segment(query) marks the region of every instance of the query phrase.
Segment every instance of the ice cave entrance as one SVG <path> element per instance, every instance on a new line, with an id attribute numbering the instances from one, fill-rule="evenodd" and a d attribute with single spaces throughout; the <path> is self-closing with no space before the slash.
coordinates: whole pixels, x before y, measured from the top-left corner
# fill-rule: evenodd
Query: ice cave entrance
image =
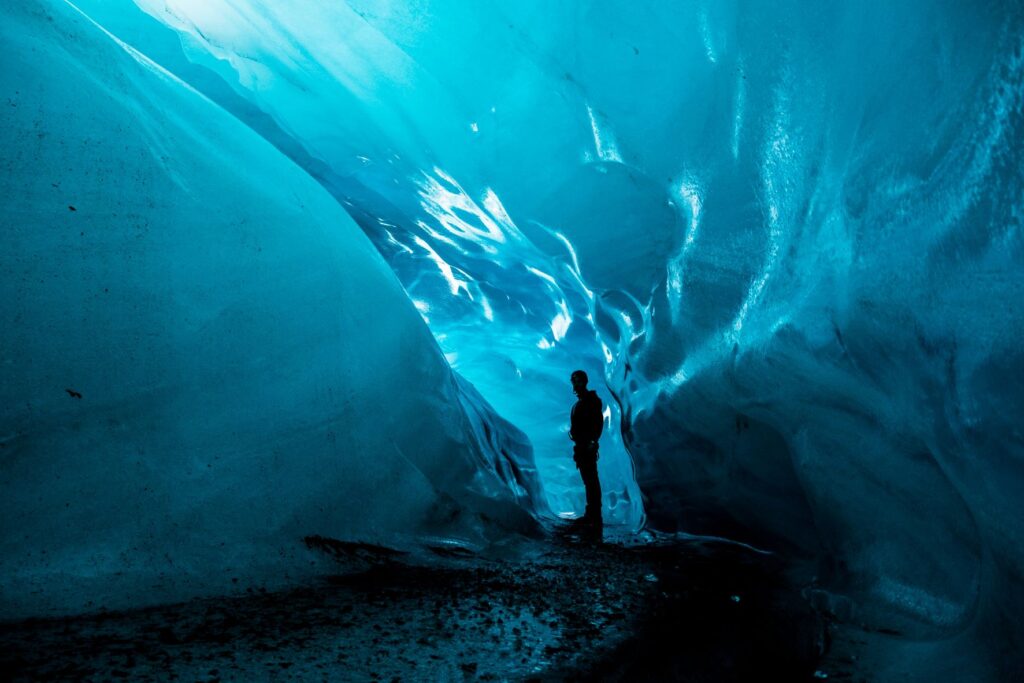
<path id="1" fill-rule="evenodd" d="M 541 516 L 571 517 L 583 513 L 583 487 L 571 456 L 572 444 L 568 437 L 570 408 L 575 401 L 569 378 L 574 369 L 584 369 L 604 404 L 605 427 L 601 442 L 599 470 L 602 483 L 606 523 L 637 529 L 643 522 L 643 507 L 630 456 L 622 439 L 620 407 L 606 380 L 613 338 L 595 322 L 609 310 L 609 295 L 595 293 L 581 272 L 573 242 L 563 233 L 540 223 L 522 229 L 490 186 L 471 190 L 437 166 L 430 172 L 413 173 L 414 203 L 393 195 L 386 203 L 362 190 L 342 192 L 342 201 L 382 253 L 434 335 L 452 368 L 471 383 L 501 416 L 521 431 L 529 441 L 541 489 Z M 629 323 L 628 314 L 622 312 L 620 326 Z M 391 165 L 401 165 L 398 156 Z"/>
<path id="2" fill-rule="evenodd" d="M 582 134 L 570 154 L 583 167 L 567 185 L 551 184 L 544 193 L 508 198 L 481 168 L 477 141 L 495 132 L 503 117 L 537 111 L 524 96 L 535 86 L 477 93 L 488 102 L 470 121 L 425 67 L 412 61 L 393 36 L 366 30 L 366 19 L 350 5 L 332 6 L 320 21 L 285 6 L 231 7 L 222 3 L 138 0 L 134 8 L 84 0 L 78 4 L 99 24 L 208 97 L 272 143 L 331 193 L 366 233 L 396 275 L 451 365 L 500 415 L 526 435 L 515 458 L 532 448 L 533 462 L 517 462 L 543 489 L 532 503 L 540 516 L 570 516 L 583 512 L 583 490 L 568 437 L 569 412 L 575 400 L 568 378 L 574 369 L 585 369 L 604 403 L 606 420 L 599 465 L 606 523 L 638 529 L 645 518 L 640 491 L 620 431 L 620 407 L 609 387 L 624 383 L 630 348 L 650 323 L 649 294 L 593 282 L 577 255 L 578 248 L 592 251 L 596 225 L 614 224 L 626 234 L 635 231 L 643 245 L 652 224 L 669 226 L 678 233 L 690 220 L 686 203 L 671 211 L 658 188 L 653 216 L 647 187 L 639 188 L 617 152 L 614 134 L 598 112 L 589 111 L 571 127 Z M 537 166 L 522 187 L 527 192 L 549 172 Z M 400 29 L 401 38 L 415 41 L 421 29 L 414 25 Z M 324 35 L 315 30 L 324 21 L 333 28 Z M 580 203 L 595 191 L 604 199 Z M 566 193 L 581 195 L 566 203 Z"/>

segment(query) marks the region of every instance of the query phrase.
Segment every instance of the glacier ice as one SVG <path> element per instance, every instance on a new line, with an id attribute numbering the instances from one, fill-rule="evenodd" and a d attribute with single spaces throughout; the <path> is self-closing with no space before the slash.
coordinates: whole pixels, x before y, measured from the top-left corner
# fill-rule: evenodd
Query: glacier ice
<path id="1" fill-rule="evenodd" d="M 139 3 L 143 9 L 182 33 L 182 44 L 175 55 L 155 21 L 114 10 L 105 2 L 78 3 L 106 27 L 142 46 L 154 45 L 161 62 L 275 143 L 335 195 L 376 244 L 431 327 L 453 368 L 478 388 L 499 413 L 523 431 L 531 441 L 543 493 L 539 512 L 567 515 L 583 511 L 582 491 L 568 440 L 568 408 L 574 400 L 567 376 L 577 366 L 600 378 L 606 361 L 594 323 L 597 303 L 570 255 L 576 246 L 555 228 L 518 225 L 491 187 L 463 183 L 424 143 L 459 138 L 486 124 L 465 121 L 432 75 L 385 35 L 367 24 L 358 6 L 340 3 L 313 8 L 307 4 L 265 3 L 255 5 Z M 602 445 L 602 476 L 605 481 L 605 519 L 632 529 L 643 522 L 643 509 L 631 462 L 617 431 L 609 429 Z M 617 404 L 605 397 L 611 424 L 621 420 Z M 556 248 L 540 248 L 541 240 Z"/>
<path id="2" fill-rule="evenodd" d="M 312 534 L 400 544 L 405 537 L 438 535 L 475 545 L 530 526 L 529 500 L 540 495 L 528 441 L 453 375 L 430 333 L 373 245 L 321 187 L 251 130 L 67 5 L 18 1 L 3 9 L 2 91 L 3 207 L 2 389 L 0 507 L 0 615 L 8 617 L 152 603 L 301 576 L 315 559 L 302 549 L 301 538 Z"/>
<path id="3" fill-rule="evenodd" d="M 527 1 L 503 4 L 361 0 L 319 4 L 281 0 L 137 0 L 136 4 L 83 0 L 76 4 L 121 40 L 156 61 L 235 117 L 216 114 L 233 135 L 269 141 L 294 162 L 222 160 L 257 183 L 309 175 L 345 208 L 392 270 L 417 311 L 458 376 L 449 376 L 438 356 L 429 367 L 448 392 L 429 401 L 454 440 L 473 440 L 471 461 L 488 463 L 490 499 L 502 487 L 538 514 L 580 511 L 583 497 L 567 449 L 568 373 L 578 365 L 605 381 L 610 424 L 601 462 L 607 518 L 629 526 L 721 534 L 819 559 L 816 593 L 858 622 L 904 634 L 898 660 L 925 679 L 958 665 L 977 679 L 999 678 L 1019 662 L 1022 552 L 1024 365 L 1018 340 L 1024 330 L 1020 151 L 1024 146 L 1024 12 L 1016 2 L 858 4 L 707 2 L 620 4 Z M 190 196 L 192 171 L 169 167 L 158 186 Z M 320 192 L 316 224 L 350 225 Z M 153 135 L 146 148 L 162 166 L 167 143 Z M 53 152 L 42 141 L 4 149 Z M 408 353 L 431 355 L 428 338 Z M 40 342 L 27 327 L 21 349 Z"/>

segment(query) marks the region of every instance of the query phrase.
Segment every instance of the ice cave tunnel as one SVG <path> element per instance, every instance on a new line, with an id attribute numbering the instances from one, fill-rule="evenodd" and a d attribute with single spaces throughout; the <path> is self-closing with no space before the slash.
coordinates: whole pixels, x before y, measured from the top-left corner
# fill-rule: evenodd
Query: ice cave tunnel
<path id="1" fill-rule="evenodd" d="M 229 577 L 258 581 L 316 570 L 299 538 L 312 534 L 404 547 L 424 539 L 481 549 L 582 510 L 583 496 L 567 437 L 571 370 L 586 368 L 606 405 L 600 465 L 609 528 L 725 537 L 817 562 L 815 597 L 859 622 L 901 632 L 904 660 L 967 671 L 972 680 L 1006 680 L 1020 664 L 1024 614 L 1024 303 L 1024 10 L 1018 2 L 591 1 L 345 0 L 7 0 L 0 11 L 0 187 L 3 245 L 0 251 L 0 617 L 16 619 L 160 602 L 233 590 Z"/>

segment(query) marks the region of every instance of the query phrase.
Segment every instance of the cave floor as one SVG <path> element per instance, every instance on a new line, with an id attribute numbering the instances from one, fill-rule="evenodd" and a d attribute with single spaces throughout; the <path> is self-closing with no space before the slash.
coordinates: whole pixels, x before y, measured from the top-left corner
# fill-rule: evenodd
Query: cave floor
<path id="1" fill-rule="evenodd" d="M 16 680 L 322 680 L 326 681 L 495 680 L 635 680 L 678 681 L 819 680 L 827 675 L 817 669 L 827 637 L 824 622 L 798 595 L 778 558 L 729 543 L 677 539 L 637 544 L 594 541 L 562 532 L 553 534 L 527 557 L 502 561 L 471 556 L 440 557 L 426 562 L 360 547 L 361 571 L 336 575 L 291 590 L 206 599 L 147 609 L 0 624 L 0 669 Z M 321 550 L 352 555 L 345 544 L 319 539 Z"/>

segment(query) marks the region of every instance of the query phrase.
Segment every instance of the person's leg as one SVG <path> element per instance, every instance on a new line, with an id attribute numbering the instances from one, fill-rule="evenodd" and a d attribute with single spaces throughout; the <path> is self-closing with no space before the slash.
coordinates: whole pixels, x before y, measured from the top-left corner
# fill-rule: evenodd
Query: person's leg
<path id="1" fill-rule="evenodd" d="M 585 450 L 578 444 L 574 444 L 573 449 L 573 459 L 578 471 L 580 474 L 585 490 L 588 490 L 588 477 L 586 469 L 586 463 Z M 576 518 L 576 522 L 581 522 L 585 518 Z"/>
<path id="2" fill-rule="evenodd" d="M 585 518 L 598 522 L 602 519 L 602 495 L 597 470 L 596 460 L 591 459 L 587 459 L 587 462 L 581 463 L 580 470 L 584 483 L 586 494 L 586 503 Z"/>

